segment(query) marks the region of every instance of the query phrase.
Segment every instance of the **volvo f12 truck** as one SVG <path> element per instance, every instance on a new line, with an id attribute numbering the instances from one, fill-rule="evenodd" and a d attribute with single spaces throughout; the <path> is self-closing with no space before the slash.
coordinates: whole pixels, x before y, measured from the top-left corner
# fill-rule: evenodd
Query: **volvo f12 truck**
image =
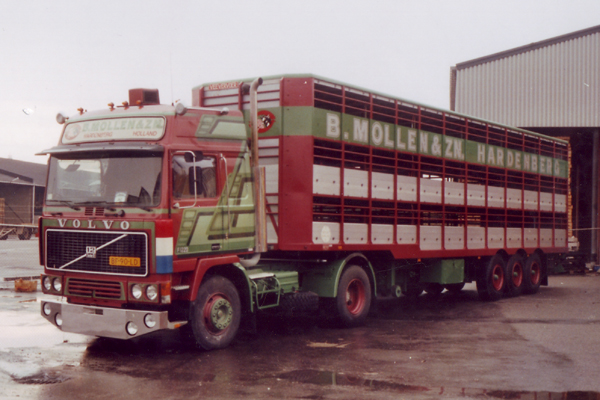
<path id="1" fill-rule="evenodd" d="M 270 309 L 320 311 L 349 328 L 363 323 L 376 297 L 460 291 L 467 282 L 474 282 L 483 301 L 534 293 L 546 284 L 549 260 L 567 250 L 568 144 L 561 140 L 397 98 L 312 75 L 287 75 L 258 79 L 212 83 L 192 88 L 192 104 L 160 105 L 158 90 L 130 89 L 128 101 L 97 111 L 80 110 L 75 116 L 56 116 L 63 129 L 57 145 L 40 153 L 49 156 L 46 200 L 39 224 L 43 290 L 51 299 L 41 301 L 41 315 L 63 331 L 126 340 L 164 329 L 189 327 L 199 347 L 213 350 L 228 346 L 240 329 L 240 323 Z"/>

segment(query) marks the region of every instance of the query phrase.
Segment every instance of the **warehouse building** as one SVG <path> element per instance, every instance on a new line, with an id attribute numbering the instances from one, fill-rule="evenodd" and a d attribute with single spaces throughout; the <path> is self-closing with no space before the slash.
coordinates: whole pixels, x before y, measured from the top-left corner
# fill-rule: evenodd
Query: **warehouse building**
<path id="1" fill-rule="evenodd" d="M 41 215 L 44 195 L 47 166 L 43 164 L 34 163 L 4 158 L 0 158 L 0 240 L 4 240 L 15 233 L 21 239 L 28 239 L 37 231 L 37 220 Z"/>
<path id="2" fill-rule="evenodd" d="M 451 68 L 450 97 L 450 108 L 454 111 L 488 120 L 526 129 L 549 136 L 563 138 L 570 142 L 570 184 L 571 188 L 570 209 L 570 233 L 579 239 L 581 250 L 589 255 L 591 261 L 598 261 L 600 242 L 599 190 L 600 112 L 600 25 L 458 64 Z"/>

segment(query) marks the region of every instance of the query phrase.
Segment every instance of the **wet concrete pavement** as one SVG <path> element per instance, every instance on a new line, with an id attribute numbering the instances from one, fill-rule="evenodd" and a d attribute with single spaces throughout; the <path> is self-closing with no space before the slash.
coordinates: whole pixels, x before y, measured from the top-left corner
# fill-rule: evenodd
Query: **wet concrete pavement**
<path id="1" fill-rule="evenodd" d="M 459 295 L 421 296 L 413 303 L 406 299 L 383 301 L 364 327 L 349 330 L 333 328 L 313 317 L 291 318 L 261 316 L 256 334 L 243 333 L 228 350 L 201 352 L 179 331 L 161 332 L 125 342 L 62 333 L 39 316 L 39 293 L 29 294 L 0 289 L 0 398 L 53 399 L 159 398 L 164 399 L 198 398 L 315 399 L 451 399 L 455 398 L 600 399 L 600 332 L 600 275 L 589 274 L 584 276 L 550 276 L 550 287 L 543 287 L 537 295 L 503 299 L 494 303 L 479 302 L 474 285 L 468 285 Z"/>

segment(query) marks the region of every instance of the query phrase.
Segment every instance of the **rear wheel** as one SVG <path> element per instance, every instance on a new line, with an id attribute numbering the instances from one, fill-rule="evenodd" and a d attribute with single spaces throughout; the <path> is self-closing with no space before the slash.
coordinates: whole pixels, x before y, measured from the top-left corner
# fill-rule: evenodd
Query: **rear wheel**
<path id="1" fill-rule="evenodd" d="M 194 336 L 198 346 L 206 350 L 220 349 L 228 346 L 237 334 L 239 328 L 241 317 L 241 305 L 238 292 L 234 285 L 227 279 L 221 276 L 213 276 L 200 286 L 196 300 L 191 304 L 191 323 Z"/>
<path id="2" fill-rule="evenodd" d="M 500 299 L 503 295 L 506 283 L 506 264 L 503 257 L 499 254 L 494 255 L 480 272 L 477 281 L 477 289 L 479 297 L 483 300 L 488 301 L 495 301 Z"/>
<path id="3" fill-rule="evenodd" d="M 543 273 L 542 268 L 542 264 L 541 259 L 539 255 L 535 253 L 529 256 L 525 264 L 524 271 L 523 289 L 524 293 L 528 294 L 532 294 L 537 293 L 540 287 Z"/>
<path id="4" fill-rule="evenodd" d="M 517 296 L 522 294 L 524 286 L 524 269 L 525 263 L 523 257 L 519 254 L 514 254 L 509 260 L 507 264 L 507 294 L 511 296 Z"/>
<path id="5" fill-rule="evenodd" d="M 371 286 L 366 272 L 359 266 L 353 265 L 344 270 L 338 285 L 338 290 L 336 300 L 336 305 L 337 317 L 342 324 L 347 327 L 351 327 L 361 325 L 365 320 L 369 312 L 371 301 Z"/>

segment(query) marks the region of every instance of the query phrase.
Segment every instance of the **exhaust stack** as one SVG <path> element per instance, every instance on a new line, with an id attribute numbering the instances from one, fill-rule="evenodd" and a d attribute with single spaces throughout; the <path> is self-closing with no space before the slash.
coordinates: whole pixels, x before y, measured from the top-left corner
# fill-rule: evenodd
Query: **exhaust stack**
<path id="1" fill-rule="evenodd" d="M 250 113 L 252 134 L 251 145 L 251 155 L 252 167 L 254 178 L 255 216 L 255 253 L 263 253 L 267 251 L 266 214 L 265 203 L 265 171 L 264 167 L 259 167 L 258 134 L 258 116 L 257 95 L 258 87 L 262 84 L 263 80 L 259 77 L 254 80 L 250 87 Z"/>

